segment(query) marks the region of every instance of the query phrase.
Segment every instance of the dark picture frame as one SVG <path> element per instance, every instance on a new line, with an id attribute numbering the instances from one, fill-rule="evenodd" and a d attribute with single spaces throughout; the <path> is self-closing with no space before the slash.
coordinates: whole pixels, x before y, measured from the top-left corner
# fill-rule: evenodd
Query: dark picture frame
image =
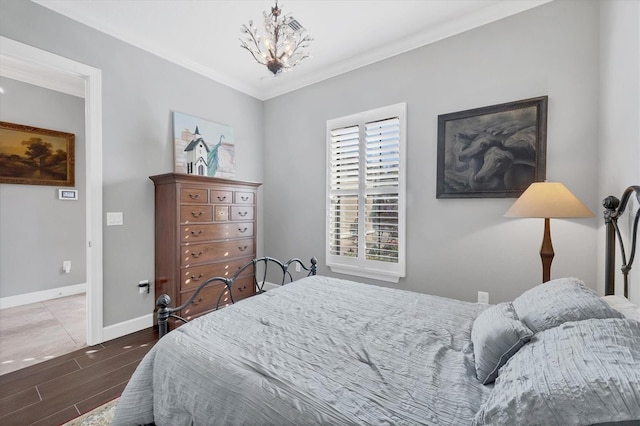
<path id="1" fill-rule="evenodd" d="M 0 121 L 0 183 L 38 185 L 62 186 L 71 187 L 75 186 L 75 134 Z"/>
<path id="2" fill-rule="evenodd" d="M 519 197 L 531 183 L 546 180 L 546 168 L 547 107 L 548 96 L 533 98 L 440 115 L 438 117 L 437 188 L 436 198 L 496 198 Z"/>

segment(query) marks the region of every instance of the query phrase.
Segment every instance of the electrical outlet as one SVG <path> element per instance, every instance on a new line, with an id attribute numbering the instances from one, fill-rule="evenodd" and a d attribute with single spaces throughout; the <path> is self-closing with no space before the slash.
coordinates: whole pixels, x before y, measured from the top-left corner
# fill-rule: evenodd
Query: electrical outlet
<path id="1" fill-rule="evenodd" d="M 65 261 L 63 261 L 63 265 L 62 267 L 64 272 L 68 274 L 69 273 L 71 272 L 71 261 L 69 260 Z"/>
<path id="2" fill-rule="evenodd" d="M 141 280 L 143 281 L 139 281 L 138 286 L 139 292 L 140 294 L 149 293 L 150 291 L 150 289 L 149 280 Z"/>
<path id="3" fill-rule="evenodd" d="M 295 265 L 295 271 L 297 272 L 301 272 L 301 266 L 300 264 L 296 262 Z"/>
<path id="4" fill-rule="evenodd" d="M 487 304 L 489 303 L 489 293 L 487 292 L 482 291 L 478 291 L 478 303 Z"/>

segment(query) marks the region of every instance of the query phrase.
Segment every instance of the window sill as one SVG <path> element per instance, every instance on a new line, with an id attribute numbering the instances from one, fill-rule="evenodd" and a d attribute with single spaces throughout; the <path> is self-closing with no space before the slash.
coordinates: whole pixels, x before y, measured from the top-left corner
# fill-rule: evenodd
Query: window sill
<path id="1" fill-rule="evenodd" d="M 401 276 L 393 272 L 386 271 L 382 270 L 375 270 L 358 268 L 341 265 L 328 265 L 332 272 L 337 273 L 355 276 L 377 280 L 387 282 L 398 283 Z"/>

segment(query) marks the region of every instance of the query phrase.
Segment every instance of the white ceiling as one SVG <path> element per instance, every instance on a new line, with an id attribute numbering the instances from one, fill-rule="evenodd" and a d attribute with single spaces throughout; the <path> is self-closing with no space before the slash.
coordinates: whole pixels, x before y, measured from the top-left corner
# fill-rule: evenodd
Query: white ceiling
<path id="1" fill-rule="evenodd" d="M 252 19 L 260 29 L 263 21 L 262 12 L 273 6 L 275 0 L 32 0 L 39 4 L 205 76 L 262 100 L 268 99 L 311 84 L 543 4 L 553 0 L 280 0 L 279 7 L 297 19 L 314 39 L 309 48 L 312 57 L 286 73 L 273 77 L 265 67 L 256 63 L 247 51 L 240 48 L 241 26 Z"/>

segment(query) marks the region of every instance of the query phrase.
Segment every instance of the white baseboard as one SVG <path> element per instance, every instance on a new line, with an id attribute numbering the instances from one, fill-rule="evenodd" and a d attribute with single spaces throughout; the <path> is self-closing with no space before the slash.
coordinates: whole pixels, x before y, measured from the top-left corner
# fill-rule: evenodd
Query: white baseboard
<path id="1" fill-rule="evenodd" d="M 79 284 L 62 287 L 19 295 L 0 298 L 0 310 L 3 309 L 29 304 L 77 294 L 85 293 L 87 286 L 85 282 L 81 284 Z"/>
<path id="2" fill-rule="evenodd" d="M 153 326 L 154 313 L 151 313 L 146 315 L 109 326 L 103 328 L 102 342 L 104 342 L 129 334 L 148 328 Z"/>

